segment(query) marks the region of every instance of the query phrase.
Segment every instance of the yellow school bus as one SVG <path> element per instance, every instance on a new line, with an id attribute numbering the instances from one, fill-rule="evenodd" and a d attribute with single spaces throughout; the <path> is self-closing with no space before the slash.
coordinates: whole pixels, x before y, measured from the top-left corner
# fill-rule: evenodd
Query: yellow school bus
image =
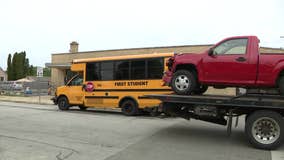
<path id="1" fill-rule="evenodd" d="M 167 69 L 166 64 L 168 58 L 174 54 L 172 53 L 155 53 L 151 54 L 144 54 L 136 55 L 118 56 L 94 58 L 82 59 L 74 59 L 70 70 L 78 73 L 64 86 L 58 87 L 56 91 L 55 102 L 61 110 L 66 110 L 73 106 L 79 106 L 80 109 L 83 110 L 89 107 L 102 108 L 120 108 L 125 115 L 135 115 L 139 113 L 139 111 L 147 109 L 159 105 L 160 101 L 148 98 L 143 95 L 150 94 L 167 94 L 172 92 L 170 88 L 166 86 L 163 86 L 162 76 L 164 71 Z"/>

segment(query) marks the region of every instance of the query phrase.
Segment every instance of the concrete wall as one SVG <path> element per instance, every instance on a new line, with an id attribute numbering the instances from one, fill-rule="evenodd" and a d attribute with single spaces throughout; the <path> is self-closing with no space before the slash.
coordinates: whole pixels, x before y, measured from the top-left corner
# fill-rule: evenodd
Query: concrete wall
<path id="1" fill-rule="evenodd" d="M 66 71 L 64 70 L 66 69 L 62 69 L 52 68 L 51 71 L 51 84 L 49 85 L 53 85 L 51 86 L 56 87 L 64 85 L 64 80 Z"/>

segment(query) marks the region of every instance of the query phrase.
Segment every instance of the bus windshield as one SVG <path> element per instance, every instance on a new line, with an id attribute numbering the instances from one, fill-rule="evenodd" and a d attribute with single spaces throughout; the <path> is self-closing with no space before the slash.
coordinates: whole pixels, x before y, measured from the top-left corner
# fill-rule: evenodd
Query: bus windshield
<path id="1" fill-rule="evenodd" d="M 79 86 L 83 85 L 83 73 L 79 73 L 77 74 L 70 79 L 67 84 L 67 86 Z"/>

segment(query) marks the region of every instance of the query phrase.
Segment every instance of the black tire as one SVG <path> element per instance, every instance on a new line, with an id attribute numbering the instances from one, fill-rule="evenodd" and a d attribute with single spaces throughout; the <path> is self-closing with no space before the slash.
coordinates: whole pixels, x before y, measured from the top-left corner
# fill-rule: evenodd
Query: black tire
<path id="1" fill-rule="evenodd" d="M 80 110 L 85 110 L 89 107 L 85 107 L 84 105 L 80 105 L 78 106 Z"/>
<path id="2" fill-rule="evenodd" d="M 68 99 L 67 98 L 63 96 L 64 97 L 60 97 L 58 100 L 58 108 L 61 110 L 68 110 L 70 106 L 69 103 Z"/>
<path id="3" fill-rule="evenodd" d="M 280 95 L 284 96 L 284 76 L 281 76 L 278 83 Z"/>
<path id="4" fill-rule="evenodd" d="M 126 100 L 122 103 L 121 108 L 121 110 L 124 115 L 129 116 L 133 116 L 138 114 L 138 107 L 136 103 L 137 102 L 135 102 L 132 100 Z"/>
<path id="5" fill-rule="evenodd" d="M 176 94 L 183 95 L 188 95 L 192 93 L 196 88 L 197 84 L 197 79 L 195 75 L 191 72 L 187 70 L 179 70 L 174 73 L 171 83 L 171 86 L 173 90 Z"/>
<path id="6" fill-rule="evenodd" d="M 197 86 L 195 90 L 194 89 L 193 94 L 200 95 L 201 95 L 207 91 L 208 90 L 208 86 L 204 85 L 200 85 L 198 86 Z"/>
<path id="7" fill-rule="evenodd" d="M 268 150 L 275 149 L 280 146 L 283 141 L 284 137 L 283 135 L 284 131 L 283 127 L 284 127 L 283 117 L 279 114 L 276 112 L 272 111 L 260 110 L 261 111 L 256 111 L 248 116 L 246 121 L 245 130 L 246 135 L 250 143 L 256 148 Z"/>

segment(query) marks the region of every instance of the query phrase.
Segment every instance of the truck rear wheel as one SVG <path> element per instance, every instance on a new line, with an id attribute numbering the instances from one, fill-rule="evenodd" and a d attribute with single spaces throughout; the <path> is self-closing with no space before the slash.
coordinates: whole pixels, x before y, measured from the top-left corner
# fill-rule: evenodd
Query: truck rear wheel
<path id="1" fill-rule="evenodd" d="M 127 116 L 133 116 L 137 114 L 138 112 L 138 107 L 136 103 L 132 100 L 126 100 L 122 103 L 121 107 L 122 113 Z"/>
<path id="2" fill-rule="evenodd" d="M 247 136 L 250 143 L 257 148 L 262 149 L 271 150 L 269 149 L 274 149 L 280 146 L 283 141 L 283 123 L 283 117 L 279 114 L 273 111 L 272 111 L 260 110 L 262 111 L 257 111 L 251 114 L 247 117 L 245 128 L 245 132 Z"/>
<path id="3" fill-rule="evenodd" d="M 70 106 L 69 103 L 68 99 L 64 96 L 63 96 L 59 98 L 58 101 L 58 108 L 61 110 L 68 110 Z"/>
<path id="4" fill-rule="evenodd" d="M 187 95 L 192 93 L 196 88 L 197 84 L 197 80 L 195 74 L 187 70 L 179 70 L 175 72 L 171 82 L 171 86 L 174 92 L 180 95 Z"/>

